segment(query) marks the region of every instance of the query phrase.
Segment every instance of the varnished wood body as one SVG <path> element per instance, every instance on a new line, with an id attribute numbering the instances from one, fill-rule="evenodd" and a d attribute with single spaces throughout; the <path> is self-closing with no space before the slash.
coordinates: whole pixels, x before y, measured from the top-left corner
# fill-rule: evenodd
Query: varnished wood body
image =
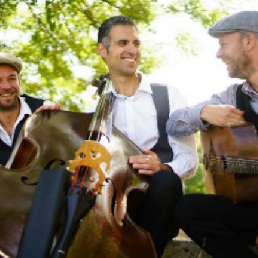
<path id="1" fill-rule="evenodd" d="M 237 164 L 239 158 L 240 161 L 240 165 L 242 165 L 241 161 L 243 158 L 245 164 L 250 161 L 251 162 L 258 160 L 258 140 L 255 129 L 252 124 L 245 124 L 247 125 L 232 127 L 220 127 L 212 126 L 206 131 L 201 131 L 201 143 L 203 151 L 203 157 L 205 173 L 205 181 L 207 193 L 217 194 L 228 197 L 235 203 L 248 202 L 258 200 L 258 174 L 252 172 L 244 166 L 234 170 L 236 171 L 241 171 L 244 173 L 232 173 L 234 172 L 227 173 L 227 163 L 224 162 L 230 157 L 234 157 Z"/>
<path id="2" fill-rule="evenodd" d="M 73 159 L 76 151 L 81 145 L 86 137 L 93 114 L 80 113 L 54 110 L 56 111 L 40 112 L 32 115 L 27 120 L 22 130 L 20 139 L 10 160 L 10 168 L 0 167 L 0 251 L 11 257 L 16 257 L 20 241 L 32 201 L 39 173 L 49 165 L 53 167 L 61 165 L 60 161 L 64 162 L 63 166 L 68 166 L 68 160 Z M 130 257 L 134 258 L 141 257 L 157 257 L 149 234 L 135 224 L 129 216 L 130 212 L 127 208 L 127 202 L 135 201 L 127 198 L 134 189 L 139 190 L 138 184 L 143 182 L 127 163 L 129 156 L 140 151 L 117 130 L 113 128 L 110 150 L 112 154 L 112 166 L 108 176 L 113 180 L 103 186 L 103 193 L 97 196 L 96 203 L 90 212 L 83 218 L 78 230 L 68 252 L 67 257 Z M 24 152 L 20 149 L 31 146 L 33 151 Z M 137 194 L 136 202 L 140 198 L 142 191 Z"/>

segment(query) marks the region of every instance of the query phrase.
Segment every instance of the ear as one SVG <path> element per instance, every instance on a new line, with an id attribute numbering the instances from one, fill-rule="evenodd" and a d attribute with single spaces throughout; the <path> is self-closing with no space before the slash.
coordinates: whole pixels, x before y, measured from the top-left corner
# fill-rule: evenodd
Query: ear
<path id="1" fill-rule="evenodd" d="M 104 58 L 107 56 L 107 51 L 103 44 L 102 43 L 98 43 L 98 52 L 101 57 Z"/>
<path id="2" fill-rule="evenodd" d="M 253 33 L 247 33 L 244 38 L 243 41 L 243 42 L 245 49 L 250 50 L 255 46 L 256 42 L 256 38 Z"/>

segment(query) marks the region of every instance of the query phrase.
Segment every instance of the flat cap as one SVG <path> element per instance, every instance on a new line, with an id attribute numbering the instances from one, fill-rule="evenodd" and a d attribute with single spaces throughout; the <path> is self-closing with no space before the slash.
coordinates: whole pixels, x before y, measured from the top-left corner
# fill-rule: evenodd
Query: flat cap
<path id="1" fill-rule="evenodd" d="M 21 72 L 22 68 L 22 61 L 18 58 L 8 53 L 0 52 L 0 64 L 4 64 L 8 65 L 12 67 L 16 70 L 18 74 Z"/>
<path id="2" fill-rule="evenodd" d="M 253 32 L 258 39 L 258 11 L 242 11 L 231 15 L 223 19 L 210 28 L 208 32 L 212 37 L 218 37 L 222 34 L 236 32 Z"/>

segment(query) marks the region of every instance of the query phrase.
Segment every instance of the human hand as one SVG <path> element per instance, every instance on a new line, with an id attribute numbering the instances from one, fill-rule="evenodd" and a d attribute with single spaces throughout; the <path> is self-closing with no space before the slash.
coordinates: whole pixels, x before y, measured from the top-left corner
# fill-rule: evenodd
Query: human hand
<path id="1" fill-rule="evenodd" d="M 60 110 L 61 108 L 61 107 L 60 103 L 50 103 L 45 104 L 38 108 L 35 112 L 37 112 L 45 110 Z"/>
<path id="2" fill-rule="evenodd" d="M 243 117 L 244 112 L 230 105 L 208 105 L 204 106 L 201 112 L 200 117 L 202 120 L 207 122 L 213 125 L 224 127 L 226 126 L 241 125 L 245 123 L 247 123 L 246 122 Z"/>
<path id="3" fill-rule="evenodd" d="M 157 172 L 162 169 L 169 170 L 171 170 L 171 168 L 161 162 L 157 154 L 149 150 L 145 149 L 141 149 L 143 155 L 139 155 L 131 156 L 129 160 L 129 162 L 132 166 L 134 169 L 138 170 L 139 173 L 145 175 L 151 175 Z"/>

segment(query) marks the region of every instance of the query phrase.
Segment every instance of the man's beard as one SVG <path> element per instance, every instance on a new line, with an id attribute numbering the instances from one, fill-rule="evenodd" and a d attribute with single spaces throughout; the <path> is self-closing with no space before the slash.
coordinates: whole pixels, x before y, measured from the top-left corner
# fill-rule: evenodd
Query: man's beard
<path id="1" fill-rule="evenodd" d="M 18 96 L 15 96 L 14 99 L 10 100 L 10 102 L 6 103 L 2 103 L 0 99 L 0 111 L 5 111 L 3 112 L 15 110 L 18 106 L 19 105 L 19 101 Z"/>
<path id="2" fill-rule="evenodd" d="M 247 56 L 243 51 L 241 55 L 236 60 L 232 61 L 231 62 L 232 68 L 233 69 L 229 70 L 229 75 L 231 78 L 248 79 L 249 75 L 253 73 L 254 69 L 252 65 L 252 63 L 249 56 Z"/>

